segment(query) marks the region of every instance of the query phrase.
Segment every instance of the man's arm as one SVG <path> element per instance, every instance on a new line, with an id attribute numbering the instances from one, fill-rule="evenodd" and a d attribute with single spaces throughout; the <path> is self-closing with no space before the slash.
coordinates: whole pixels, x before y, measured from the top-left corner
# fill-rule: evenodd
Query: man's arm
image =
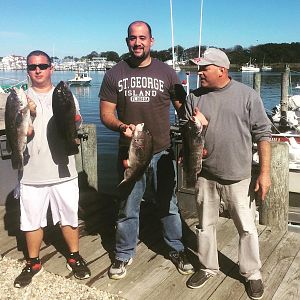
<path id="1" fill-rule="evenodd" d="M 262 200 L 264 200 L 269 189 L 271 185 L 270 171 L 271 167 L 271 149 L 270 142 L 268 141 L 261 141 L 257 143 L 258 151 L 260 166 L 260 172 L 256 182 L 255 191 L 259 193 Z"/>
<path id="2" fill-rule="evenodd" d="M 100 104 L 100 118 L 103 124 L 108 128 L 114 131 L 119 131 L 123 123 L 117 118 L 115 113 L 116 111 L 116 105 L 117 104 L 106 101 L 102 101 L 101 99 Z"/>
<path id="3" fill-rule="evenodd" d="M 105 101 L 100 100 L 100 118 L 103 124 L 108 128 L 114 131 L 120 132 L 124 134 L 125 136 L 130 137 L 132 136 L 132 132 L 134 131 L 135 127 L 136 126 L 132 124 L 126 125 L 128 124 L 125 124 L 116 117 L 116 104 L 111 102 Z"/>

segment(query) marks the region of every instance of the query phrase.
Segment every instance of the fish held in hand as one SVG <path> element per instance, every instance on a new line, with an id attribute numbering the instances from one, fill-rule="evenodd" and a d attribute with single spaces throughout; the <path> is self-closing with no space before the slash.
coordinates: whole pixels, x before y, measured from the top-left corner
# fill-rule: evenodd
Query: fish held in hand
<path id="1" fill-rule="evenodd" d="M 73 155 L 79 153 L 78 147 L 80 143 L 78 136 L 76 125 L 76 109 L 73 95 L 68 86 L 64 81 L 60 81 L 53 91 L 52 102 L 53 115 L 55 123 L 56 123 L 57 131 L 64 141 L 67 155 Z"/>
<path id="2" fill-rule="evenodd" d="M 153 154 L 153 139 L 151 134 L 149 130 L 145 127 L 144 122 L 136 125 L 131 141 L 128 154 L 128 159 L 123 162 L 125 168 L 124 177 L 123 181 L 119 185 L 119 187 L 123 186 L 124 184 L 134 182 L 140 178 L 143 174 L 148 166 L 152 158 Z"/>
<path id="3" fill-rule="evenodd" d="M 201 171 L 202 167 L 203 148 L 204 148 L 205 139 L 204 137 L 206 129 L 197 118 L 193 118 L 193 120 L 189 120 L 186 124 L 182 126 L 181 131 L 182 136 L 183 152 L 183 169 L 185 173 L 186 177 L 186 181 L 185 183 L 187 188 L 194 188 L 197 180 L 197 178 Z"/>
<path id="4" fill-rule="evenodd" d="M 6 134 L 9 146 L 11 150 L 11 156 L 12 168 L 15 169 L 22 170 L 24 163 L 24 158 L 23 154 L 26 148 L 27 142 L 27 136 L 29 127 L 31 123 L 29 105 L 28 107 L 27 97 L 23 89 L 14 87 L 11 91 L 7 98 L 5 109 L 5 124 Z"/>

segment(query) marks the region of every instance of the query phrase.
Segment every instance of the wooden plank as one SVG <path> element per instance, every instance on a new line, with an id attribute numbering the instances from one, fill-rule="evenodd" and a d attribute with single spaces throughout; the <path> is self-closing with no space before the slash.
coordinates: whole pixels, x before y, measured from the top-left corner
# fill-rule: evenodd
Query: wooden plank
<path id="1" fill-rule="evenodd" d="M 264 299 L 271 299 L 277 290 L 287 273 L 290 267 L 293 262 L 295 257 L 299 251 L 300 243 L 300 235 L 296 233 L 290 232 L 285 234 L 283 238 L 268 258 L 263 266 L 262 270 L 262 274 L 264 279 L 265 288 L 265 292 Z"/>
<path id="2" fill-rule="evenodd" d="M 238 235 L 232 220 L 221 217 L 217 229 L 219 252 L 220 270 L 219 274 L 209 281 L 203 288 L 194 290 L 186 288 L 186 282 L 189 277 L 179 274 L 172 262 L 167 258 L 165 245 L 162 238 L 159 220 L 154 218 L 153 209 L 146 210 L 142 206 L 141 213 L 141 224 L 140 239 L 138 243 L 133 263 L 128 269 L 127 276 L 121 280 L 110 280 L 107 273 L 111 263 L 109 253 L 112 249 L 113 233 L 109 228 L 111 225 L 96 218 L 101 210 L 95 210 L 95 216 L 91 211 L 87 218 L 93 218 L 93 224 L 89 224 L 88 229 L 92 226 L 97 229 L 91 234 L 85 230 L 86 226 L 85 222 L 80 221 L 80 252 L 87 261 L 92 273 L 91 278 L 80 282 L 89 286 L 112 293 L 131 300 L 138 300 L 142 299 L 153 300 L 166 298 L 183 300 L 198 299 L 228 299 L 232 300 L 243 299 L 248 299 L 242 279 L 238 272 L 237 258 Z M 258 225 L 261 258 L 263 265 L 262 270 L 266 288 L 266 294 L 264 299 L 287 299 L 299 299 L 299 267 L 300 235 L 293 233 L 280 233 L 267 227 Z M 50 244 L 42 243 L 41 256 L 46 270 L 67 278 L 75 280 L 71 273 L 65 267 L 65 257 L 54 247 L 50 240 Z M 21 259 L 24 254 L 16 248 L 16 236 L 9 236 L 4 226 L 4 222 L 0 222 L 0 246 L 1 252 L 12 258 Z M 195 226 L 198 222 L 197 217 L 184 219 L 185 244 L 190 246 L 191 250 L 196 252 L 196 237 L 194 233 Z M 0 206 L 0 216 L 4 217 L 5 208 Z M 56 238 L 63 244 L 56 232 L 51 233 Z M 197 264 L 198 259 L 195 255 L 191 255 Z M 107 244 L 110 239 L 111 245 Z"/>
<path id="3" fill-rule="evenodd" d="M 239 274 L 239 270 L 238 265 L 234 265 L 236 266 L 231 270 L 226 278 L 222 282 L 216 290 L 212 295 L 210 299 L 218 300 L 219 299 L 239 299 L 243 296 L 246 299 L 248 299 L 245 289 L 245 282 L 243 277 Z M 260 256 L 262 264 L 264 263 L 271 254 L 274 249 L 278 244 L 282 238 L 285 233 L 279 230 L 271 230 L 267 228 L 262 231 L 259 237 L 260 251 Z M 260 230 L 263 228 L 259 227 L 258 229 Z"/>
<path id="4" fill-rule="evenodd" d="M 212 282 L 208 282 L 201 290 L 193 290 L 186 287 L 186 282 L 189 276 L 181 276 L 178 272 L 173 270 L 169 275 L 169 276 L 162 281 L 157 289 L 147 295 L 146 299 L 171 298 L 172 299 L 193 299 L 196 294 L 203 299 L 208 299 L 211 294 L 218 285 L 217 281 Z M 235 249 L 238 242 L 237 237 L 237 232 L 233 223 L 231 219 L 221 218 L 217 226 L 217 235 L 219 236 L 218 243 L 218 248 L 223 254 L 224 247 L 230 243 L 235 244 Z M 224 255 L 220 254 L 220 264 L 224 269 L 224 266 L 227 262 Z M 221 240 L 224 238 L 226 241 L 224 244 Z M 196 269 L 199 267 L 197 263 Z M 196 258 L 197 262 L 198 264 L 198 258 Z"/>
<path id="5" fill-rule="evenodd" d="M 292 300 L 296 300 L 300 299 L 300 251 L 298 251 L 298 253 L 292 263 L 278 289 L 274 295 L 272 299 L 275 300 L 280 300 L 285 299 Z"/>
<path id="6" fill-rule="evenodd" d="M 107 290 L 113 293 L 121 295 L 130 299 L 144 299 L 147 293 L 152 293 L 155 288 L 161 290 L 161 281 L 170 277 L 170 273 L 174 273 L 180 277 L 182 276 L 177 271 L 175 267 L 169 260 L 164 257 L 165 251 L 165 246 L 160 233 L 158 233 L 159 238 L 158 240 L 154 238 L 154 243 L 145 245 L 143 242 L 139 242 L 137 247 L 135 256 L 132 265 L 128 267 L 126 279 L 116 281 L 108 279 L 105 269 L 105 274 L 100 272 L 96 282 L 92 278 L 88 284 L 88 285 Z M 199 222 L 196 218 L 185 220 L 188 226 L 192 226 Z M 157 231 L 151 226 L 150 230 L 143 234 L 146 235 L 150 235 L 152 231 Z M 97 269 L 102 271 L 102 268 Z M 91 281 L 93 285 L 90 285 Z"/>
<path id="7" fill-rule="evenodd" d="M 125 279 L 119 280 L 110 280 L 108 277 L 107 272 L 104 273 L 100 271 L 96 281 L 92 279 L 88 281 L 87 285 L 98 288 L 103 290 L 104 289 L 112 293 L 120 295 L 123 297 L 131 299 L 139 299 L 134 296 L 136 292 L 136 286 L 140 281 L 144 281 L 146 275 L 153 269 L 157 262 L 156 258 L 159 257 L 164 260 L 163 256 L 159 255 L 155 252 L 151 251 L 144 243 L 140 243 L 137 248 L 137 253 L 133 261 L 132 265 L 127 267 L 127 274 Z M 107 266 L 106 272 L 110 264 L 110 262 Z M 170 262 L 170 267 L 174 266 Z M 99 270 L 103 270 L 101 267 Z"/>

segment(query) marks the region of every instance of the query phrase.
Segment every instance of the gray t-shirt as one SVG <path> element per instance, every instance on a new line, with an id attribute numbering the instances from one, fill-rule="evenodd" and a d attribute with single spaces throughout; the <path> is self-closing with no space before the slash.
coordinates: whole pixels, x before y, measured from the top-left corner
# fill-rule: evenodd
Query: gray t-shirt
<path id="1" fill-rule="evenodd" d="M 198 107 L 203 114 L 208 119 L 209 123 L 205 136 L 205 147 L 207 150 L 207 156 L 203 161 L 203 170 L 221 179 L 228 180 L 242 180 L 251 177 L 252 159 L 252 143 L 265 140 L 269 141 L 271 137 L 271 123 L 267 116 L 261 99 L 257 92 L 251 88 L 232 79 L 229 84 L 221 89 L 215 90 L 211 90 L 200 88 L 192 92 L 187 98 L 187 102 L 185 106 L 185 119 L 191 116 L 194 108 Z"/>
<path id="2" fill-rule="evenodd" d="M 174 100 L 175 96 L 175 85 L 180 83 L 175 71 L 166 64 L 153 58 L 151 64 L 145 67 L 132 67 L 125 61 L 120 62 L 105 74 L 99 94 L 101 101 L 107 101 L 117 104 L 117 108 L 118 118 L 123 122 L 127 124 L 133 124 L 144 123 L 153 136 L 154 144 L 154 154 L 170 147 L 170 100 Z M 129 140 L 120 135 L 120 146 L 126 146 L 129 144 Z"/>
<path id="3" fill-rule="evenodd" d="M 76 169 L 74 156 L 67 156 L 63 147 L 63 142 L 57 131 L 56 127 L 54 123 L 52 108 L 52 95 L 54 90 L 54 86 L 48 93 L 37 93 L 31 88 L 29 88 L 27 94 L 36 104 L 36 116 L 33 121 L 34 135 L 32 139 L 28 138 L 27 148 L 24 153 L 25 163 L 21 183 L 33 185 L 54 184 L 72 179 L 78 176 Z M 74 97 L 76 108 L 79 113 L 79 107 L 77 99 Z"/>

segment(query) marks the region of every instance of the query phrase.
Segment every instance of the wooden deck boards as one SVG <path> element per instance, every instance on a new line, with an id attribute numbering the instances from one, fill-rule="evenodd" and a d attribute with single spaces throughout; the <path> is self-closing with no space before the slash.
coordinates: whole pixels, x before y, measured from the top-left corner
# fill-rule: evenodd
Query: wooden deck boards
<path id="1" fill-rule="evenodd" d="M 80 242 L 81 254 L 87 261 L 92 273 L 92 277 L 80 283 L 116 294 L 126 299 L 133 300 L 145 299 L 149 300 L 164 299 L 232 299 L 249 299 L 246 292 L 242 277 L 239 274 L 237 264 L 238 235 L 231 219 L 220 218 L 217 230 L 220 267 L 220 273 L 209 281 L 203 288 L 194 290 L 186 288 L 187 276 L 180 275 L 172 263 L 166 258 L 167 252 L 160 234 L 160 224 L 152 212 L 145 209 L 141 211 L 140 238 L 132 265 L 128 267 L 127 276 L 121 280 L 110 280 L 106 274 L 111 262 L 109 253 L 113 245 L 113 231 L 111 227 L 111 217 L 105 218 L 102 211 L 94 207 L 92 211 L 85 215 L 86 222 L 80 220 Z M 265 284 L 265 294 L 264 299 L 300 299 L 300 234 L 292 232 L 282 233 L 258 224 L 263 277 Z M 22 246 L 24 242 L 22 235 L 18 233 L 18 208 L 13 209 L 9 207 L 0 206 L 0 254 L 16 259 L 23 259 Z M 65 268 L 65 247 L 59 229 L 51 226 L 46 232 L 41 251 L 41 258 L 46 270 L 67 278 L 73 278 L 71 273 Z M 193 254 L 196 250 L 196 240 L 193 231 L 198 220 L 190 215 L 185 215 L 184 230 L 185 243 L 191 250 L 191 260 L 197 267 L 197 258 Z M 113 213 L 111 209 L 103 208 L 106 213 Z"/>

